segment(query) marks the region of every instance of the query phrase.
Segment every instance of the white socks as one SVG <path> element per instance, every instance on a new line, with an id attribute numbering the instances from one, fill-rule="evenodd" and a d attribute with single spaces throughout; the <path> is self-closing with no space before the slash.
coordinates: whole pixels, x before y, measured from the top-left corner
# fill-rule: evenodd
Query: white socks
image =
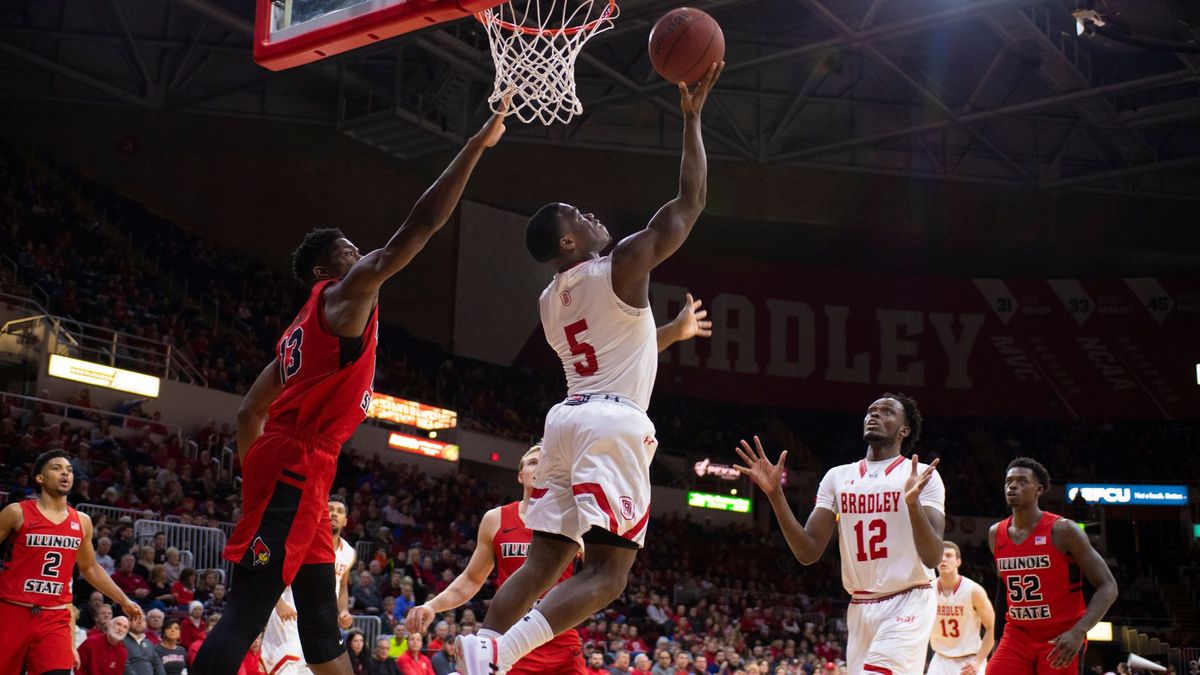
<path id="1" fill-rule="evenodd" d="M 544 616 L 537 609 L 533 609 L 519 620 L 503 635 L 499 637 L 498 642 L 499 647 L 498 662 L 501 672 L 505 672 L 524 656 L 543 644 L 552 640 L 555 636 Z"/>

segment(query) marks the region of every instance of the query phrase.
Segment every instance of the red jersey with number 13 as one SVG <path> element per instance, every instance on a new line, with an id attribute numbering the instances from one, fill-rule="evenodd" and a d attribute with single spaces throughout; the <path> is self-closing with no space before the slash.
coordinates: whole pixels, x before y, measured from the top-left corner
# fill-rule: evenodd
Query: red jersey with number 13
<path id="1" fill-rule="evenodd" d="M 994 556 L 999 576 L 1008 597 L 1007 626 L 1017 628 L 1035 640 L 1052 640 L 1075 625 L 1086 611 L 1082 590 L 1082 580 L 1079 567 L 1053 544 L 1052 529 L 1059 516 L 1045 511 L 1041 518 L 1023 542 L 1017 543 L 1011 539 L 1008 529 L 1012 521 L 1011 515 L 997 526 Z"/>
<path id="2" fill-rule="evenodd" d="M 67 505 L 67 518 L 59 523 L 51 522 L 38 508 L 36 499 L 28 499 L 20 502 L 24 521 L 13 537 L 11 559 L 6 569 L 0 575 L 0 600 L 40 607 L 54 607 L 72 603 L 72 582 L 77 552 L 82 542 L 83 531 L 78 512 Z"/>
<path id="3" fill-rule="evenodd" d="M 372 394 L 378 338 L 377 306 L 372 309 L 362 335 L 354 339 L 336 336 L 328 329 L 323 309 L 323 292 L 341 279 L 328 279 L 314 284 L 308 300 L 277 343 L 276 354 L 283 389 L 267 411 L 270 422 L 292 426 L 303 432 L 323 435 L 341 444 L 348 440 L 367 414 Z"/>

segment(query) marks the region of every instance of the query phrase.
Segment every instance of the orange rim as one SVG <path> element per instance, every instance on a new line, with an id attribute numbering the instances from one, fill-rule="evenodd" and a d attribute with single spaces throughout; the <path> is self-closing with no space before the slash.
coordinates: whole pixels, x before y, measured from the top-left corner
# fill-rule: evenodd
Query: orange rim
<path id="1" fill-rule="evenodd" d="M 609 0 L 608 5 L 598 18 L 580 26 L 561 28 L 536 28 L 515 24 L 498 18 L 492 15 L 490 9 L 480 11 L 475 14 L 477 20 L 484 24 L 495 24 L 507 30 L 533 36 L 544 34 L 553 35 L 574 35 L 580 32 L 589 31 L 605 21 L 609 20 L 617 9 L 616 0 Z"/>

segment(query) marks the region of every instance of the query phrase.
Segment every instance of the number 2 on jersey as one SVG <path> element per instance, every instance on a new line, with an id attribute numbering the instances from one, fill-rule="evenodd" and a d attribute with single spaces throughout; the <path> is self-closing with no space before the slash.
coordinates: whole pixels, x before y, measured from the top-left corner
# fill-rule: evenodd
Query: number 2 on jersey
<path id="1" fill-rule="evenodd" d="M 581 319 L 564 327 L 565 334 L 572 353 L 576 355 L 582 355 L 584 359 L 573 364 L 578 375 L 586 377 L 594 374 L 598 371 L 598 364 L 594 348 L 585 341 L 577 341 L 577 336 L 588 328 L 586 320 Z"/>
<path id="2" fill-rule="evenodd" d="M 858 550 L 856 558 L 858 562 L 886 558 L 888 554 L 888 547 L 879 545 L 886 540 L 887 529 L 885 520 L 875 519 L 868 524 L 861 520 L 854 525 Z M 864 532 L 867 528 L 873 533 L 868 542 L 864 542 Z"/>
<path id="3" fill-rule="evenodd" d="M 44 578 L 57 578 L 62 559 L 62 554 L 57 551 L 50 551 L 45 553 L 44 564 L 40 574 Z"/>

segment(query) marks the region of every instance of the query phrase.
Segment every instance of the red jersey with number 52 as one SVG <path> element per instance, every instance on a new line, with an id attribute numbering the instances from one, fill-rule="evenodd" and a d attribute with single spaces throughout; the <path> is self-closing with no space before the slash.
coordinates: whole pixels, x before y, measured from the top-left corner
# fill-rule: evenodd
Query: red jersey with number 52
<path id="1" fill-rule="evenodd" d="M 843 585 L 853 599 L 864 600 L 905 591 L 920 585 L 928 586 L 934 575 L 933 571 L 922 563 L 918 554 L 904 496 L 905 483 L 911 473 L 911 459 L 902 455 L 891 459 L 870 462 L 865 459 L 833 468 L 826 473 L 819 486 L 815 506 L 837 513 Z M 945 490 L 939 473 L 935 471 L 918 497 L 919 506 L 933 508 L 944 514 Z M 918 475 L 928 467 L 925 463 L 919 463 Z"/>
<path id="2" fill-rule="evenodd" d="M 362 335 L 356 338 L 344 338 L 333 334 L 327 326 L 323 310 L 323 291 L 341 279 L 330 279 L 315 283 L 308 300 L 277 343 L 276 354 L 283 389 L 270 406 L 268 416 L 270 422 L 288 425 L 306 433 L 323 435 L 341 444 L 347 441 L 365 417 L 371 401 L 378 339 L 377 307 L 373 308 Z"/>
<path id="3" fill-rule="evenodd" d="M 78 512 L 67 505 L 67 518 L 60 523 L 54 523 L 41 513 L 34 498 L 20 501 L 24 521 L 12 538 L 12 550 L 10 562 L 0 576 L 0 600 L 41 607 L 54 607 L 72 603 L 72 582 L 77 553 L 82 541 L 83 531 Z"/>
<path id="4" fill-rule="evenodd" d="M 1082 590 L 1082 576 L 1079 567 L 1053 544 L 1052 530 L 1054 523 L 1062 517 L 1045 511 L 1042 517 L 1027 538 L 1019 544 L 1012 540 L 1008 531 L 1012 518 L 1007 518 L 997 526 L 994 555 L 1000 579 L 1008 597 L 1007 626 L 1019 628 L 1022 632 L 1037 640 L 1052 640 L 1075 625 L 1086 611 Z"/>
<path id="5" fill-rule="evenodd" d="M 638 308 L 627 305 L 616 296 L 612 284 L 612 255 L 585 260 L 557 274 L 539 298 L 539 310 L 546 339 L 562 361 L 570 395 L 589 394 L 611 394 L 630 399 L 645 410 L 648 406 L 657 371 L 658 358 L 656 329 L 650 307 Z"/>

